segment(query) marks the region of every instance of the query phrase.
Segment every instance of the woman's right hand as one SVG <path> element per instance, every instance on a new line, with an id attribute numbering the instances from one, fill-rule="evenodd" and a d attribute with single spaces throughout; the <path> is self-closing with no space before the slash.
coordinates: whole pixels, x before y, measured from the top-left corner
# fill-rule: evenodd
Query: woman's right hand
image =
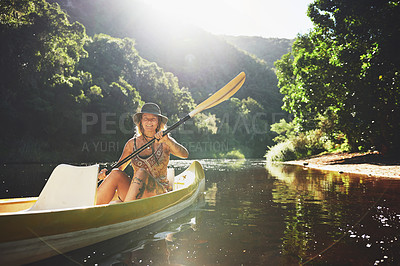
<path id="1" fill-rule="evenodd" d="M 106 177 L 106 173 L 107 169 L 103 169 L 99 172 L 98 177 L 99 180 L 104 180 Z"/>

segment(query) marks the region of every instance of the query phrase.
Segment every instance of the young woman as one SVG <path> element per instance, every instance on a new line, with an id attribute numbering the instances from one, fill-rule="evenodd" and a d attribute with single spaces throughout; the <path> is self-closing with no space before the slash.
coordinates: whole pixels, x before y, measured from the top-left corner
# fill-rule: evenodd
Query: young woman
<path id="1" fill-rule="evenodd" d="M 140 112 L 136 113 L 133 118 L 136 125 L 136 135 L 127 142 L 119 160 L 123 159 L 155 137 L 157 139 L 152 145 L 118 168 L 112 170 L 108 176 L 105 175 L 106 169 L 101 170 L 98 176 L 100 180 L 104 179 L 97 191 L 97 200 L 96 204 L 108 204 L 113 198 L 116 191 L 120 200 L 124 202 L 156 195 L 164 193 L 172 189 L 167 178 L 167 168 L 171 154 L 181 158 L 188 158 L 188 152 L 186 148 L 167 135 L 162 137 L 168 118 L 162 115 L 159 106 L 153 103 L 145 103 Z M 134 175 L 131 180 L 123 170 L 131 163 L 134 170 Z"/>

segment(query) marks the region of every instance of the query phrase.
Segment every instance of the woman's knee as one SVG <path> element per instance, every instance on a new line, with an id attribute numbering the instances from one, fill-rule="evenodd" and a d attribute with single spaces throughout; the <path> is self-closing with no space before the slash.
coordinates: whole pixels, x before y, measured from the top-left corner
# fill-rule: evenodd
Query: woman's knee
<path id="1" fill-rule="evenodd" d="M 114 168 L 106 178 L 104 181 L 105 181 L 117 184 L 126 179 L 127 179 L 127 175 L 122 171 L 121 170 L 116 168 L 115 170 Z"/>
<path id="2" fill-rule="evenodd" d="M 111 170 L 110 175 L 113 174 L 113 175 L 118 174 L 120 174 L 124 172 L 122 171 L 118 168 L 115 168 Z"/>

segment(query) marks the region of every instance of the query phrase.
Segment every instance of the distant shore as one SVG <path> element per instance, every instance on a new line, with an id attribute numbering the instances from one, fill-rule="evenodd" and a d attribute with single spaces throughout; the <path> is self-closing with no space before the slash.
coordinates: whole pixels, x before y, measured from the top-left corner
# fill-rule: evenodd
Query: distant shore
<path id="1" fill-rule="evenodd" d="M 369 152 L 367 153 L 342 153 L 321 155 L 302 160 L 290 161 L 285 162 L 285 164 L 298 165 L 315 169 L 334 171 L 341 173 L 352 173 L 379 177 L 400 178 L 400 159 L 386 157 L 376 152 Z"/>

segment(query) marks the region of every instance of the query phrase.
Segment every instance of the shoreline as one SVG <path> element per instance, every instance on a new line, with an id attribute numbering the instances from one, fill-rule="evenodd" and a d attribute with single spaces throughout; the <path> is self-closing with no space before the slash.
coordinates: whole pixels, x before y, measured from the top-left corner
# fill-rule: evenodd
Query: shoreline
<path id="1" fill-rule="evenodd" d="M 366 153 L 336 153 L 320 155 L 305 159 L 284 162 L 284 164 L 301 166 L 309 168 L 344 173 L 365 175 L 369 176 L 391 178 L 400 178 L 400 159 L 396 158 L 388 158 L 376 152 L 368 152 Z"/>

